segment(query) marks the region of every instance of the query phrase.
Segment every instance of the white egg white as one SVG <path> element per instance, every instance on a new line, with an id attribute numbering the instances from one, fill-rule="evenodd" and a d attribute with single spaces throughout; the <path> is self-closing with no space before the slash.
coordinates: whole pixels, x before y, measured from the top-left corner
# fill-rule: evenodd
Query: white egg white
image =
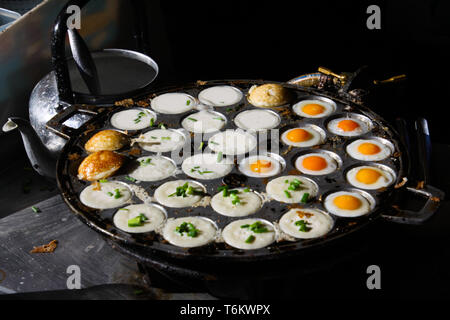
<path id="1" fill-rule="evenodd" d="M 354 118 L 339 118 L 331 120 L 328 124 L 327 128 L 331 133 L 342 136 L 358 136 L 366 133 L 370 131 L 370 129 L 367 123 L 358 119 Z M 356 128 L 352 131 L 345 131 L 338 127 L 339 122 L 343 120 L 351 120 L 357 123 L 358 123 L 359 127 Z"/>
<path id="2" fill-rule="evenodd" d="M 130 172 L 129 176 L 137 180 L 142 181 L 156 181 L 164 179 L 169 177 L 175 173 L 176 167 L 174 163 L 169 158 L 158 156 L 145 156 L 137 159 L 138 166 L 131 172 Z"/>
<path id="3" fill-rule="evenodd" d="M 211 87 L 203 90 L 199 93 L 198 97 L 200 102 L 207 105 L 211 106 L 220 107 L 229 106 L 237 103 L 241 101 L 243 97 L 242 92 L 238 89 L 234 87 L 230 86 L 214 86 L 216 87 Z"/>
<path id="4" fill-rule="evenodd" d="M 196 113 L 190 115 L 182 120 L 181 126 L 190 132 L 199 133 L 208 133 L 218 131 L 223 128 L 226 123 L 226 117 L 217 113 L 206 110 L 203 110 Z"/>
<path id="5" fill-rule="evenodd" d="M 281 120 L 277 115 L 272 112 L 268 110 L 260 109 L 254 109 L 250 110 L 247 110 L 240 113 L 235 117 L 234 121 L 237 127 L 246 130 L 253 130 L 255 131 L 272 129 L 278 126 Z"/>
<path id="6" fill-rule="evenodd" d="M 313 198 L 317 195 L 318 189 L 318 185 L 311 181 L 311 180 L 301 176 L 289 175 L 291 176 L 284 176 L 276 178 L 272 180 L 268 183 L 266 187 L 266 191 L 269 197 L 277 201 L 287 203 L 300 203 L 305 193 L 309 193 L 309 199 Z M 290 183 L 296 179 L 301 182 L 300 188 L 297 190 L 288 190 Z M 290 199 L 286 194 L 287 191 L 290 195 Z"/>
<path id="7" fill-rule="evenodd" d="M 159 144 L 153 144 L 145 142 L 139 142 L 139 146 L 143 149 L 147 151 L 156 152 L 167 152 L 179 149 L 184 145 L 186 141 L 184 135 L 179 132 L 175 130 L 169 129 L 155 129 L 145 133 L 140 137 L 150 142 L 159 142 Z"/>
<path id="8" fill-rule="evenodd" d="M 232 217 L 238 217 L 247 216 L 255 213 L 261 208 L 262 204 L 262 200 L 260 196 L 254 192 L 250 191 L 244 192 L 245 188 L 237 188 L 231 190 L 236 190 L 240 193 L 236 194 L 239 198 L 240 202 L 234 205 L 230 196 L 224 197 L 223 192 L 218 193 L 212 198 L 211 203 L 212 208 L 217 212 L 222 215 Z"/>
<path id="9" fill-rule="evenodd" d="M 116 227 L 126 232 L 133 233 L 143 233 L 152 231 L 160 227 L 164 222 L 166 218 L 166 214 L 163 210 L 152 204 L 136 204 L 127 206 L 118 210 L 114 216 L 113 221 Z M 133 227 L 128 225 L 128 221 L 141 215 L 142 213 L 147 219 L 142 226 L 137 226 Z"/>
<path id="10" fill-rule="evenodd" d="M 239 170 L 245 175 L 251 177 L 255 177 L 259 178 L 264 177 L 268 177 L 276 175 L 282 171 L 282 166 L 279 161 L 272 157 L 261 155 L 257 155 L 255 156 L 251 156 L 243 159 L 239 164 Z M 267 168 L 268 172 L 255 172 L 251 170 L 251 165 L 259 160 L 262 161 L 269 161 L 271 164 L 270 168 Z"/>
<path id="11" fill-rule="evenodd" d="M 247 153 L 253 150 L 257 145 L 257 140 L 255 136 L 251 134 L 240 129 L 235 130 L 228 130 L 218 133 L 211 137 L 208 141 L 208 147 L 217 153 L 221 152 L 226 155 L 238 155 Z"/>
<path id="12" fill-rule="evenodd" d="M 149 110 L 141 108 L 135 108 L 122 111 L 113 114 L 110 120 L 112 126 L 118 129 L 125 130 L 141 130 L 151 126 L 153 122 L 155 122 L 157 117 L 155 113 Z"/>
<path id="13" fill-rule="evenodd" d="M 261 219 L 253 219 L 249 218 L 247 219 L 243 219 L 232 222 L 225 227 L 222 232 L 222 236 L 225 242 L 229 245 L 238 249 L 251 250 L 262 248 L 267 246 L 274 242 L 276 238 L 276 234 L 272 224 L 265 220 Z M 255 224 L 254 223 L 260 220 L 268 230 L 268 232 L 260 233 L 255 233 L 248 228 L 243 228 L 242 226 Z M 250 236 L 254 236 L 254 241 L 250 243 L 246 243 L 246 241 Z"/>
<path id="14" fill-rule="evenodd" d="M 303 173 L 311 175 L 324 175 L 329 174 L 337 170 L 338 164 L 337 166 L 336 160 L 327 154 L 323 153 L 308 153 L 297 158 L 295 162 L 295 167 L 300 171 Z M 327 165 L 324 169 L 315 171 L 316 170 L 310 170 L 304 167 L 303 164 L 303 160 L 310 156 L 317 156 L 322 158 L 326 161 Z"/>
<path id="15" fill-rule="evenodd" d="M 336 106 L 327 102 L 320 100 L 316 99 L 318 100 L 304 100 L 299 102 L 294 105 L 293 106 L 293 111 L 297 114 L 303 117 L 308 118 L 321 118 L 327 116 L 331 114 L 335 111 Z M 326 109 L 322 113 L 315 115 L 311 115 L 306 113 L 302 111 L 303 107 L 308 104 L 317 104 L 322 106 Z"/>
<path id="16" fill-rule="evenodd" d="M 84 189 L 83 190 L 80 195 L 80 201 L 85 205 L 92 208 L 99 209 L 109 209 L 118 207 L 122 206 L 130 200 L 132 196 L 132 192 L 126 184 L 117 182 L 101 182 L 99 190 L 97 190 L 97 185 L 92 184 Z"/>
<path id="17" fill-rule="evenodd" d="M 208 180 L 220 178 L 226 175 L 231 172 L 234 166 L 233 162 L 224 157 L 220 157 L 216 154 L 208 153 L 201 153 L 188 158 L 183 161 L 182 165 L 182 169 L 185 174 L 195 179 Z"/>
<path id="18" fill-rule="evenodd" d="M 205 245 L 211 242 L 216 238 L 217 234 L 217 229 L 211 220 L 203 217 L 182 217 L 180 218 L 172 219 L 168 219 L 164 227 L 163 226 L 162 234 L 165 240 L 174 245 L 180 247 L 186 248 L 197 247 Z M 198 235 L 196 237 L 192 237 L 184 233 L 181 234 L 175 230 L 184 222 L 188 223 L 192 223 L 198 231 Z"/>
<path id="19" fill-rule="evenodd" d="M 166 93 L 156 97 L 152 99 L 151 104 L 151 108 L 156 111 L 163 114 L 178 114 L 186 112 L 193 109 L 197 104 L 196 99 L 189 95 L 184 93 Z"/>
<path id="20" fill-rule="evenodd" d="M 346 148 L 347 153 L 353 158 L 358 160 L 367 161 L 379 161 L 383 160 L 387 158 L 392 154 L 392 150 L 386 145 L 375 139 L 359 139 L 349 144 Z M 377 153 L 372 155 L 368 155 L 360 153 L 358 149 L 362 143 L 370 143 L 378 146 L 381 150 Z"/>
<path id="21" fill-rule="evenodd" d="M 186 196 L 179 196 L 175 195 L 177 187 L 183 186 L 186 182 L 196 190 L 205 192 L 206 190 L 204 186 L 198 182 L 185 180 L 178 180 L 174 181 L 170 181 L 163 184 L 156 189 L 154 195 L 155 200 L 159 203 L 165 206 L 173 208 L 181 208 L 193 206 L 197 203 L 202 199 L 201 195 L 190 194 L 186 194 Z"/>
<path id="22" fill-rule="evenodd" d="M 286 131 L 282 134 L 281 139 L 281 140 L 284 144 L 293 146 L 298 147 L 310 147 L 321 144 L 323 142 L 323 138 L 322 135 L 311 127 L 307 126 L 303 127 L 295 128 L 293 128 Z M 310 139 L 306 140 L 307 141 L 296 142 L 292 141 L 287 138 L 288 133 L 293 130 L 295 130 L 296 129 L 302 129 L 310 133 Z"/>
<path id="23" fill-rule="evenodd" d="M 325 207 L 328 212 L 341 217 L 356 217 L 361 216 L 367 214 L 372 210 L 372 206 L 367 199 L 358 192 L 353 192 L 342 191 L 336 192 L 331 194 L 327 196 L 324 202 Z M 333 201 L 337 197 L 342 195 L 349 195 L 353 196 L 357 198 L 361 201 L 361 206 L 354 210 L 350 210 L 342 209 L 336 206 Z"/>
<path id="24" fill-rule="evenodd" d="M 332 230 L 334 223 L 332 218 L 327 214 L 319 210 L 315 209 L 308 209 L 291 209 L 280 218 L 279 225 L 281 230 L 290 236 L 301 239 L 308 239 L 315 238 L 323 236 Z M 307 231 L 300 231 L 300 226 L 296 225 L 297 221 L 301 221 L 302 219 L 306 223 Z"/>
<path id="25" fill-rule="evenodd" d="M 369 190 L 374 190 L 389 186 L 394 182 L 394 177 L 388 172 L 379 168 L 371 166 L 361 166 L 350 169 L 347 173 L 346 177 L 348 182 L 352 185 L 358 188 Z M 376 182 L 371 184 L 367 184 L 362 182 L 357 179 L 357 173 L 362 169 L 369 169 L 377 171 L 381 175 Z"/>

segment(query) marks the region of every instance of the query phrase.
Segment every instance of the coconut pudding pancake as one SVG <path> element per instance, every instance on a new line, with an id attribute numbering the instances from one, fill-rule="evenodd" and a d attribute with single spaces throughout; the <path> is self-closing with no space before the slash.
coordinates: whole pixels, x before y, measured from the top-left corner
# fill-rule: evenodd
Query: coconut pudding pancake
<path id="1" fill-rule="evenodd" d="M 370 131 L 369 124 L 359 119 L 355 118 L 345 117 L 334 119 L 328 123 L 327 128 L 331 133 L 342 136 L 356 136 L 364 134 Z"/>
<path id="2" fill-rule="evenodd" d="M 168 93 L 155 97 L 151 102 L 151 108 L 156 111 L 163 114 L 178 114 L 186 112 L 192 110 L 197 104 L 196 99 L 189 95 L 184 93 Z"/>
<path id="3" fill-rule="evenodd" d="M 293 111 L 297 114 L 303 117 L 308 118 L 321 118 L 327 116 L 331 114 L 336 110 L 336 106 L 333 102 L 329 102 L 322 100 L 316 99 L 311 100 L 304 100 L 297 103 L 293 106 Z"/>
<path id="4" fill-rule="evenodd" d="M 214 210 L 220 214 L 227 216 L 234 217 L 238 217 L 247 216 L 252 214 L 259 210 L 262 206 L 262 200 L 260 196 L 248 188 L 239 188 L 231 189 L 227 186 L 218 187 L 220 192 L 213 197 L 211 201 L 211 205 Z"/>
<path id="5" fill-rule="evenodd" d="M 296 147 L 310 147 L 321 144 L 323 143 L 324 137 L 318 130 L 311 126 L 306 126 L 290 129 L 284 132 L 281 137 L 281 140 L 284 144 Z"/>
<path id="6" fill-rule="evenodd" d="M 78 168 L 78 179 L 83 180 L 90 181 L 94 181 L 107 178 L 113 175 L 116 171 L 120 169 L 124 162 L 124 157 L 121 155 L 112 151 L 98 151 L 87 156 L 81 163 Z"/>
<path id="7" fill-rule="evenodd" d="M 364 215 L 369 213 L 372 209 L 372 205 L 364 196 L 357 192 L 343 191 L 339 191 L 331 194 L 327 196 L 325 200 L 324 205 L 327 211 L 337 216 L 346 217 L 356 217 Z"/>
<path id="8" fill-rule="evenodd" d="M 253 105 L 257 107 L 277 107 L 288 103 L 290 99 L 289 90 L 278 84 L 265 84 L 258 86 L 255 85 L 250 88 L 248 97 L 248 101 Z"/>
<path id="9" fill-rule="evenodd" d="M 359 139 L 349 144 L 346 148 L 347 153 L 353 158 L 358 160 L 367 161 L 378 161 L 383 160 L 391 156 L 393 148 L 390 147 L 386 144 L 377 139 Z"/>
<path id="10" fill-rule="evenodd" d="M 114 151 L 118 150 L 122 148 L 128 144 L 128 137 L 124 134 L 115 130 L 103 130 L 98 132 L 89 139 L 84 146 L 85 150 L 90 153 L 101 151 Z"/>
<path id="11" fill-rule="evenodd" d="M 218 113 L 205 110 L 203 110 L 196 113 L 190 115 L 182 120 L 181 126 L 188 131 L 196 133 L 208 133 L 218 131 L 223 128 L 226 123 L 226 117 Z"/>
<path id="12" fill-rule="evenodd" d="M 163 184 L 156 189 L 154 195 L 156 201 L 165 206 L 175 208 L 181 208 L 193 206 L 199 202 L 205 194 L 206 190 L 204 186 L 198 182 L 185 180 L 178 180 L 174 181 L 170 181 Z"/>
<path id="13" fill-rule="evenodd" d="M 258 155 L 256 156 L 251 156 L 242 160 L 239 164 L 239 170 L 244 174 L 251 177 L 258 177 L 256 178 L 268 177 L 276 175 L 282 171 L 282 164 L 275 158 L 263 155 Z"/>
<path id="14" fill-rule="evenodd" d="M 240 129 L 235 130 L 228 130 L 218 133 L 211 137 L 208 141 L 208 147 L 212 150 L 218 153 L 221 152 L 226 155 L 238 155 L 247 153 L 254 149 L 257 145 L 257 140 L 255 136 L 251 134 Z"/>
<path id="15" fill-rule="evenodd" d="M 168 219 L 162 231 L 162 234 L 165 240 L 174 245 L 186 248 L 202 246 L 212 242 L 216 237 L 217 233 L 217 229 L 211 220 L 203 217 L 181 217 L 183 218 Z"/>
<path id="16" fill-rule="evenodd" d="M 158 156 L 145 156 L 137 159 L 138 166 L 128 175 L 136 180 L 143 181 L 156 181 L 164 179 L 169 177 L 174 174 L 176 170 L 176 166 L 169 158 Z"/>
<path id="17" fill-rule="evenodd" d="M 183 161 L 182 165 L 182 169 L 185 174 L 195 179 L 208 180 L 220 178 L 226 175 L 231 172 L 234 166 L 233 162 L 217 154 L 207 153 L 201 153 L 188 158 Z"/>
<path id="18" fill-rule="evenodd" d="M 254 109 L 241 112 L 235 117 L 234 121 L 237 127 L 246 130 L 255 130 L 253 131 L 273 129 L 279 125 L 281 120 L 279 116 L 273 112 L 269 110 L 259 109 Z"/>
<path id="19" fill-rule="evenodd" d="M 267 184 L 266 191 L 268 193 L 269 197 L 281 202 L 288 203 L 306 203 L 317 195 L 318 187 L 316 183 L 311 180 L 301 176 L 289 175 L 291 176 L 283 176 L 272 180 Z"/>
<path id="20" fill-rule="evenodd" d="M 327 214 L 316 209 L 291 209 L 280 218 L 279 225 L 281 230 L 285 233 L 293 237 L 301 239 L 307 239 L 320 237 L 328 233 L 333 227 L 333 219 Z"/>
<path id="21" fill-rule="evenodd" d="M 176 150 L 180 148 L 185 144 L 186 140 L 183 134 L 175 130 L 169 129 L 156 129 L 147 132 L 139 137 L 139 146 L 143 149 L 147 151 L 156 152 L 168 152 Z"/>
<path id="22" fill-rule="evenodd" d="M 295 162 L 295 167 L 303 173 L 311 175 L 322 175 L 329 174 L 335 171 L 338 167 L 336 160 L 327 153 L 309 153 L 299 157 Z"/>
<path id="23" fill-rule="evenodd" d="M 98 182 L 87 187 L 81 192 L 80 197 L 80 201 L 85 205 L 92 208 L 99 209 L 107 209 L 114 208 L 122 206 L 130 200 L 132 196 L 132 192 L 126 184 L 117 182 Z"/>
<path id="24" fill-rule="evenodd" d="M 222 230 L 222 237 L 227 244 L 233 247 L 240 249 L 250 250 L 262 248 L 267 246 L 274 242 L 276 234 L 273 225 L 267 221 L 262 219 L 242 219 L 230 223 Z"/>
<path id="25" fill-rule="evenodd" d="M 242 92 L 238 89 L 234 87 L 230 86 L 214 86 L 216 87 L 211 87 L 203 90 L 199 93 L 198 98 L 201 103 L 211 106 L 219 107 L 228 106 L 235 104 L 241 101 L 243 97 Z"/>
<path id="26" fill-rule="evenodd" d="M 130 109 L 118 112 L 112 115 L 110 122 L 112 126 L 118 129 L 125 130 L 141 130 L 153 126 L 155 122 L 157 117 L 155 113 L 149 110 L 141 108 L 136 108 L 134 109 Z"/>
<path id="27" fill-rule="evenodd" d="M 113 220 L 116 227 L 126 232 L 133 233 L 143 233 L 153 231 L 158 228 L 163 224 L 166 219 L 166 215 L 164 211 L 158 207 L 154 205 L 150 204 L 137 204 L 131 205 L 119 209 L 114 216 Z"/>
<path id="28" fill-rule="evenodd" d="M 360 166 L 351 169 L 347 172 L 346 177 L 348 182 L 352 185 L 358 188 L 370 190 L 374 190 L 390 186 L 394 182 L 394 178 L 391 173 L 378 167 L 372 166 Z"/>

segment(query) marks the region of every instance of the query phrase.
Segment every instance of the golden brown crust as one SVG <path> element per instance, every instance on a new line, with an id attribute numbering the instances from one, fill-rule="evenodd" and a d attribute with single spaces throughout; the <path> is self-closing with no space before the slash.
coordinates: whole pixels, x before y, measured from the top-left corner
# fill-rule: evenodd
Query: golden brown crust
<path id="1" fill-rule="evenodd" d="M 248 99 L 251 104 L 257 107 L 275 107 L 280 106 L 289 102 L 290 97 L 289 90 L 278 84 L 265 84 L 260 86 L 255 87 L 255 86 L 250 89 Z"/>
<path id="2" fill-rule="evenodd" d="M 85 147 L 86 151 L 91 152 L 95 152 L 107 150 L 110 151 L 114 151 L 120 149 L 125 146 L 128 142 L 127 136 L 122 133 L 115 130 L 104 130 L 99 132 L 94 135 L 86 142 Z"/>
<path id="3" fill-rule="evenodd" d="M 31 253 L 50 253 L 54 252 L 57 247 L 58 242 L 57 240 L 53 240 L 49 243 L 41 246 L 35 247 L 29 252 Z"/>
<path id="4" fill-rule="evenodd" d="M 82 180 L 93 181 L 107 178 L 113 175 L 122 165 L 124 161 L 124 157 L 121 155 L 111 151 L 100 151 L 91 154 L 83 160 L 78 169 L 78 178 Z"/>

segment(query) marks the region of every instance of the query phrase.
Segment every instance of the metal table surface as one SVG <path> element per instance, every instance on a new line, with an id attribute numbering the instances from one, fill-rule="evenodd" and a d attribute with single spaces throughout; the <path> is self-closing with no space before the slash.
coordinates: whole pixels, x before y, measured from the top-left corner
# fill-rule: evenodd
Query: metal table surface
<path id="1" fill-rule="evenodd" d="M 1 174 L 1 180 L 10 182 L 8 189 L 3 182 L 1 195 L 5 208 L 13 205 L 24 208 L 12 214 L 8 214 L 0 209 L 0 252 L 0 299 L 17 297 L 28 298 L 107 299 L 213 299 L 211 295 L 204 293 L 172 292 L 158 288 L 141 288 L 143 281 L 135 262 L 112 249 L 97 233 L 80 222 L 70 211 L 55 190 L 51 191 L 41 191 L 39 187 L 43 180 L 26 170 L 25 175 L 31 174 L 31 178 L 35 180 L 33 187 L 28 193 L 18 196 L 17 188 L 22 188 L 24 176 L 23 164 L 19 161 L 15 164 L 16 170 L 9 169 Z M 367 276 L 363 267 L 369 264 L 379 264 L 386 275 L 383 279 L 384 288 L 389 288 L 383 292 L 394 297 L 399 294 L 414 296 L 427 291 L 427 296 L 450 297 L 450 254 L 448 247 L 450 236 L 450 201 L 443 202 L 437 214 L 426 224 L 422 226 L 401 225 L 386 223 L 381 234 L 376 230 L 372 231 L 366 245 L 368 249 L 367 253 L 361 260 L 355 261 L 331 272 L 331 276 L 338 275 L 329 286 L 335 288 L 336 292 L 342 291 L 342 283 L 348 283 L 348 288 L 363 288 Z M 450 157 L 450 145 L 434 145 L 432 170 L 435 174 L 433 184 L 450 194 L 450 171 L 447 167 Z M 71 265 L 78 265 L 81 270 L 81 285 L 84 290 L 67 290 L 66 282 L 69 276 L 66 269 Z M 57 249 L 52 253 L 34 254 L 28 253 L 33 247 L 47 243 L 56 238 L 59 242 Z M 35 204 L 42 212 L 35 213 L 31 208 L 31 198 L 38 202 L 40 198 L 48 198 Z M 32 292 L 40 292 L 37 296 Z"/>

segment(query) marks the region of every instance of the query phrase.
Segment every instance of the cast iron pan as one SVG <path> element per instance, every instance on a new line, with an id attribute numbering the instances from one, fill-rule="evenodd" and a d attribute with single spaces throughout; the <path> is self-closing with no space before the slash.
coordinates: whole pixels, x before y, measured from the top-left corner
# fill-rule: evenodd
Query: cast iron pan
<path id="1" fill-rule="evenodd" d="M 202 260 L 223 261 L 241 261 L 270 260 L 297 254 L 309 248 L 317 248 L 350 234 L 367 226 L 380 217 L 404 223 L 420 223 L 429 218 L 437 208 L 442 194 L 426 188 L 419 190 L 408 188 L 408 190 L 422 195 L 428 200 L 420 212 L 392 210 L 393 198 L 400 188 L 404 187 L 404 178 L 408 176 L 408 155 L 398 134 L 388 123 L 366 106 L 357 104 L 333 94 L 285 83 L 278 83 L 293 92 L 293 102 L 275 109 L 281 118 L 280 133 L 294 125 L 313 124 L 323 129 L 326 133 L 326 141 L 318 148 L 289 148 L 280 142 L 280 152 L 286 163 L 286 168 L 279 174 L 269 179 L 288 174 L 300 174 L 294 167 L 294 160 L 304 152 L 321 150 L 333 152 L 342 159 L 342 165 L 336 172 L 325 176 L 307 176 L 319 185 L 319 195 L 304 207 L 314 207 L 324 210 L 323 201 L 326 195 L 334 191 L 355 189 L 345 180 L 345 174 L 348 169 L 362 162 L 353 159 L 346 154 L 345 146 L 358 138 L 373 137 L 383 138 L 391 142 L 394 149 L 391 157 L 376 163 L 391 168 L 396 175 L 395 182 L 389 187 L 381 190 L 369 191 L 358 190 L 374 200 L 373 209 L 369 214 L 355 218 L 342 218 L 331 215 L 334 221 L 334 228 L 325 236 L 314 239 L 276 242 L 265 248 L 254 250 L 243 250 L 235 249 L 223 243 L 213 243 L 202 247 L 187 249 L 177 247 L 166 242 L 160 235 L 153 232 L 141 234 L 128 234 L 115 227 L 112 221 L 113 216 L 117 209 L 109 210 L 98 210 L 87 207 L 79 201 L 79 194 L 89 184 L 77 179 L 77 169 L 81 161 L 87 154 L 83 148 L 85 142 L 98 131 L 110 128 L 109 119 L 112 114 L 127 107 L 120 106 L 106 107 L 86 106 L 71 106 L 50 121 L 48 127 L 69 139 L 58 160 L 57 167 L 57 181 L 64 200 L 74 213 L 87 225 L 109 238 L 122 244 L 136 246 L 147 251 L 150 256 L 154 254 L 192 261 Z M 214 109 L 225 115 L 228 121 L 224 129 L 237 128 L 232 120 L 239 112 L 255 108 L 247 101 L 246 96 L 251 86 L 277 82 L 254 80 L 217 80 L 192 83 L 181 86 L 163 88 L 141 99 L 132 101 L 132 106 L 145 108 L 152 97 L 168 92 L 185 92 L 196 98 L 201 90 L 218 85 L 230 85 L 240 89 L 244 94 L 244 98 L 238 103 L 230 107 L 232 111 L 226 111 L 228 106 Z M 373 126 L 370 132 L 361 136 L 348 138 L 340 137 L 328 132 L 326 125 L 330 119 L 348 113 L 355 113 L 369 118 Z M 291 110 L 294 103 L 311 96 L 332 99 L 338 105 L 334 114 L 321 119 L 308 119 L 295 115 Z M 177 209 L 166 208 L 169 217 L 195 216 L 200 215 L 212 219 L 221 230 L 230 222 L 238 219 L 221 216 L 209 206 L 204 207 Z M 263 208 L 250 218 L 263 218 L 271 222 L 276 222 L 293 206 L 272 200 L 264 204 Z M 75 113 L 92 113 L 94 117 L 78 129 L 72 129 L 61 124 Z M 180 115 L 158 115 L 157 124 L 162 122 L 169 128 L 180 128 L 181 120 L 191 112 Z M 151 197 L 156 188 L 168 180 L 191 179 L 183 173 L 157 182 L 140 182 L 139 186 L 143 187 Z M 227 176 L 216 180 L 198 180 L 207 188 L 207 192 L 212 196 L 217 193 L 217 187 L 231 179 Z M 267 179 L 247 178 L 243 183 L 259 193 L 265 192 Z M 134 184 L 125 179 L 128 173 L 123 171 L 109 179 Z M 135 156 L 129 154 L 130 148 L 119 151 L 130 159 L 151 154 L 145 151 Z M 188 147 L 194 152 L 199 146 L 188 140 Z M 142 132 L 127 132 L 135 138 Z M 238 169 L 234 168 L 231 174 L 239 174 Z M 143 202 L 134 196 L 133 200 L 137 203 Z M 260 139 L 260 145 L 268 142 Z M 170 157 L 170 153 L 162 155 Z M 147 127 L 144 132 L 152 129 Z"/>

